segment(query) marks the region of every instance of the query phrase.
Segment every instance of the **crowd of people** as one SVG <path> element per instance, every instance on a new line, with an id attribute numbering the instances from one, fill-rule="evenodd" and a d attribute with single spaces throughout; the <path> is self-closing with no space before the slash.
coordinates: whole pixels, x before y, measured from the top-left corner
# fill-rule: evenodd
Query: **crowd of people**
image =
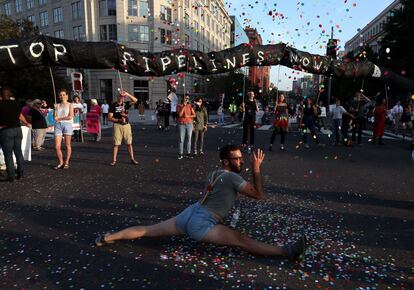
<path id="1" fill-rule="evenodd" d="M 280 135 L 280 150 L 286 150 L 286 141 L 288 133 L 295 127 L 299 130 L 301 138 L 300 143 L 310 149 L 309 138 L 318 146 L 323 147 L 318 138 L 319 132 L 332 134 L 333 145 L 351 146 L 355 144 L 362 145 L 362 135 L 369 121 L 373 119 L 371 144 L 385 145 L 383 139 L 387 118 L 392 117 L 392 133 L 402 135 L 403 141 L 409 136 L 414 137 L 414 111 L 411 103 L 402 105 L 399 101 L 389 110 L 386 98 L 376 96 L 375 104 L 361 92 L 357 92 L 352 100 L 343 105 L 340 99 L 336 99 L 335 104 L 326 108 L 321 100 L 316 105 L 311 98 L 288 104 L 284 95 L 280 93 L 273 108 L 266 105 L 261 120 L 261 125 L 270 125 L 273 129 L 270 137 L 268 150 L 272 152 L 276 137 Z M 97 143 L 101 140 L 101 124 L 113 123 L 113 152 L 111 166 L 116 166 L 119 146 L 124 142 L 127 146 L 131 164 L 137 165 L 132 142 L 132 130 L 128 115 L 128 107 L 135 104 L 141 120 L 145 118 L 145 105 L 142 100 L 139 104 L 137 98 L 123 90 L 118 94 L 116 102 L 110 105 L 105 100 L 100 106 L 95 98 L 88 104 L 75 94 L 70 103 L 68 91 L 62 88 L 59 92 L 59 102 L 53 106 L 53 129 L 58 162 L 54 169 L 69 169 L 72 150 L 71 142 L 83 140 L 82 128 L 86 126 L 87 114 L 91 113 L 99 116 L 100 127 L 92 135 Z M 189 94 L 179 98 L 174 94 L 170 95 L 164 100 L 158 100 L 154 114 L 159 130 L 169 131 L 171 117 L 178 129 L 178 160 L 204 155 L 204 138 L 208 128 L 209 112 L 202 97 L 195 98 L 192 103 Z M 46 132 L 50 126 L 49 114 L 51 109 L 43 99 L 27 100 L 18 115 L 19 121 L 15 118 L 13 124 L 9 124 L 13 110 L 8 109 L 13 95 L 10 88 L 2 88 L 2 108 L 9 113 L 2 116 L 2 128 L 14 127 L 21 122 L 31 126 L 32 136 L 32 149 L 36 151 L 43 150 Z M 259 126 L 256 121 L 256 115 L 259 111 L 259 104 L 253 91 L 249 91 L 245 100 L 238 106 L 233 98 L 228 108 L 231 123 L 235 124 L 237 114 L 243 129 L 241 148 L 249 153 L 255 149 L 255 129 Z M 217 109 L 218 125 L 225 125 L 225 111 L 223 101 Z M 5 140 L 3 150 L 8 163 L 11 152 Z M 62 142 L 66 150 L 66 157 L 63 156 Z M 14 175 L 10 170 L 9 179 L 14 180 Z M 328 126 L 328 116 L 332 126 Z M 23 168 L 20 161 L 19 168 Z M 16 172 L 24 171 L 20 169 Z"/>

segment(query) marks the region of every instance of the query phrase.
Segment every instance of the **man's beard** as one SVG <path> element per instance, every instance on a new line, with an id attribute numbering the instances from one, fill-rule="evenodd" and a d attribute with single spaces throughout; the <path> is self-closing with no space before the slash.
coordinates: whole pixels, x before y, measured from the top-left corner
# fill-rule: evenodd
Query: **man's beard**
<path id="1" fill-rule="evenodd" d="M 230 168 L 232 172 L 239 173 L 241 173 L 242 169 L 242 165 L 238 166 L 235 166 L 230 164 Z"/>

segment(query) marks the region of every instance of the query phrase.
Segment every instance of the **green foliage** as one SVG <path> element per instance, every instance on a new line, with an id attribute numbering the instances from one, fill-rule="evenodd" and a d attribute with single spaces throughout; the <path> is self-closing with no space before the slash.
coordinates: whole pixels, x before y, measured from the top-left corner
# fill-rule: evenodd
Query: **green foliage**
<path id="1" fill-rule="evenodd" d="M 404 7 L 402 10 L 394 11 L 391 17 L 385 27 L 385 31 L 386 33 L 381 42 L 380 60 L 384 66 L 399 74 L 403 75 L 414 80 L 414 39 L 413 35 L 414 29 L 414 2 L 411 0 L 401 0 Z"/>
<path id="2" fill-rule="evenodd" d="M 39 98 L 44 99 L 50 102 L 54 99 L 51 79 L 48 67 L 34 67 L 24 69 L 9 71 L 0 71 L 0 86 L 10 86 L 13 90 L 16 98 L 21 99 L 28 99 Z M 0 40 L 24 38 L 38 35 L 39 31 L 30 21 L 26 20 L 17 22 L 8 17 L 0 16 Z M 61 77 L 56 72 L 57 70 L 53 68 L 52 70 L 55 80 L 56 89 L 63 88 L 70 88 L 70 85 Z"/>
<path id="3" fill-rule="evenodd" d="M 207 94 L 209 99 L 213 102 L 217 101 L 220 93 L 225 93 L 225 99 L 224 101 L 226 105 L 234 98 L 237 104 L 239 104 L 242 102 L 243 94 L 243 81 L 244 75 L 240 72 L 234 71 L 222 75 L 209 77 L 209 82 L 207 82 L 208 88 Z M 249 90 L 255 89 L 251 87 L 250 82 L 246 76 L 245 81 L 245 93 Z"/>

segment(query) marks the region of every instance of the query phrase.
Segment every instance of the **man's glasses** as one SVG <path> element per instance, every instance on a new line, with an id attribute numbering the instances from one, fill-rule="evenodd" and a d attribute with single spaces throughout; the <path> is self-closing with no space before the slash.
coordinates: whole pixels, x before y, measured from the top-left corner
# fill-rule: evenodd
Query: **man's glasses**
<path id="1" fill-rule="evenodd" d="M 243 157 L 229 157 L 227 158 L 224 159 L 235 160 L 243 160 Z"/>

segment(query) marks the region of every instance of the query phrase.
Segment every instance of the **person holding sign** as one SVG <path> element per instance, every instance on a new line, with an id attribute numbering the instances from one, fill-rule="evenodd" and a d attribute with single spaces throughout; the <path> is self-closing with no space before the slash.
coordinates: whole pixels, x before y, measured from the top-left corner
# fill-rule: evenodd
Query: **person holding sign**
<path id="1" fill-rule="evenodd" d="M 113 122 L 113 137 L 114 141 L 113 156 L 112 162 L 110 164 L 111 166 L 115 166 L 117 161 L 118 148 L 123 142 L 127 144 L 127 146 L 131 161 L 131 164 L 136 165 L 139 163 L 135 160 L 134 155 L 132 141 L 132 133 L 131 126 L 128 119 L 128 112 L 125 107 L 125 98 L 128 97 L 132 104 L 137 102 L 137 98 L 136 98 L 122 89 L 117 97 L 117 101 L 110 106 L 108 117 L 109 121 Z"/>
<path id="2" fill-rule="evenodd" d="M 71 144 L 71 140 L 73 133 L 73 118 L 74 112 L 72 103 L 68 103 L 68 93 L 66 89 L 61 89 L 59 92 L 59 96 L 61 100 L 60 104 L 55 104 L 54 109 L 55 129 L 54 127 L 55 140 L 55 144 L 56 152 L 58 157 L 59 163 L 54 169 L 68 169 L 72 151 Z M 61 149 L 61 145 L 63 137 L 65 143 L 67 156 L 65 162 L 63 159 L 63 154 Z"/>
<path id="3" fill-rule="evenodd" d="M 146 237 L 185 235 L 198 242 L 210 243 L 222 246 L 238 247 L 254 255 L 286 257 L 293 260 L 299 259 L 305 252 L 307 245 L 306 237 L 302 235 L 298 240 L 290 244 L 282 245 L 275 245 L 258 241 L 223 224 L 226 218 L 234 204 L 238 194 L 257 200 L 263 200 L 265 196 L 260 169 L 265 156 L 262 150 L 258 150 L 252 154 L 252 163 L 251 168 L 253 183 L 247 182 L 240 174 L 243 169 L 244 162 L 242 153 L 236 145 L 227 145 L 220 149 L 221 168 L 210 173 L 207 179 L 204 196 L 197 202 L 189 206 L 176 216 L 157 224 L 146 226 L 133 226 L 117 232 L 98 236 L 95 241 L 96 246 L 103 246 L 113 243 L 118 240 L 131 240 Z"/>

